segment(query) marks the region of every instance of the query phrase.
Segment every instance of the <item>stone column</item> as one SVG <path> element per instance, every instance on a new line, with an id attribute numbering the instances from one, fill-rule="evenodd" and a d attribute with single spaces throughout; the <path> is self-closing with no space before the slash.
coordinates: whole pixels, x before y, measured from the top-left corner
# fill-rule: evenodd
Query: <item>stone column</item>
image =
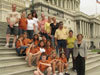
<path id="1" fill-rule="evenodd" d="M 56 0 L 56 6 L 59 6 L 59 3 L 58 2 L 60 1 Z"/>
<path id="2" fill-rule="evenodd" d="M 60 7 L 63 8 L 63 0 L 60 0 Z"/>
<path id="3" fill-rule="evenodd" d="M 64 0 L 64 8 L 66 9 L 67 0 Z"/>
<path id="4" fill-rule="evenodd" d="M 82 35 L 82 25 L 80 20 L 80 32 Z"/>
<path id="5" fill-rule="evenodd" d="M 52 0 L 52 4 L 54 5 L 54 3 L 55 5 L 54 0 Z"/>
<path id="6" fill-rule="evenodd" d="M 95 22 L 93 25 L 93 36 L 95 39 Z"/>
<path id="7" fill-rule="evenodd" d="M 90 34 L 90 22 L 89 25 L 89 39 L 91 37 Z"/>
<path id="8" fill-rule="evenodd" d="M 82 20 L 82 33 L 84 36 L 84 22 Z"/>
<path id="9" fill-rule="evenodd" d="M 86 22 L 84 22 L 85 30 L 85 38 L 86 36 Z"/>

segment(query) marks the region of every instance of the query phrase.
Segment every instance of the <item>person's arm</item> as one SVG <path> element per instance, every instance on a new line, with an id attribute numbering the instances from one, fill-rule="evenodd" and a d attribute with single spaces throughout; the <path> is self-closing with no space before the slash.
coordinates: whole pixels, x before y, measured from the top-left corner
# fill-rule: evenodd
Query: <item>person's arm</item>
<path id="1" fill-rule="evenodd" d="M 76 54 L 75 50 L 76 52 L 76 46 L 74 42 L 74 44 L 73 55 L 74 59 L 76 59 L 75 56 L 75 52 Z"/>
<path id="2" fill-rule="evenodd" d="M 87 46 L 85 41 L 84 43 L 84 49 L 85 59 L 87 56 Z"/>
<path id="3" fill-rule="evenodd" d="M 29 53 L 31 48 L 33 44 L 31 44 L 28 49 L 27 54 Z"/>
<path id="4" fill-rule="evenodd" d="M 39 52 L 38 52 L 32 55 L 34 55 L 35 56 L 39 54 L 41 54 L 40 50 Z"/>
<path id="5" fill-rule="evenodd" d="M 55 37 L 54 35 L 55 39 L 55 44 L 57 47 L 57 30 L 55 33 Z"/>
<path id="6" fill-rule="evenodd" d="M 23 45 L 22 40 L 20 38 L 19 40 L 21 44 L 22 47 Z"/>
<path id="7" fill-rule="evenodd" d="M 37 25 L 33 24 L 34 28 L 34 33 L 36 30 L 36 26 Z"/>
<path id="8" fill-rule="evenodd" d="M 39 63 L 46 66 L 49 66 L 50 68 L 51 64 L 47 63 L 41 63 L 43 62 Z"/>

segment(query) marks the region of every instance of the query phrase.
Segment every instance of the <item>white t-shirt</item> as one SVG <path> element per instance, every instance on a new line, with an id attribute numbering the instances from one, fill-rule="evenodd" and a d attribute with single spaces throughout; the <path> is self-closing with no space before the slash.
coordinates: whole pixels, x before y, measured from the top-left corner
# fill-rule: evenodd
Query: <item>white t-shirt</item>
<path id="1" fill-rule="evenodd" d="M 33 20 L 31 19 L 32 20 L 27 19 L 28 24 L 27 25 L 27 30 L 34 30 L 34 24 L 35 24 Z"/>
<path id="2" fill-rule="evenodd" d="M 38 29 L 38 20 L 39 22 L 38 18 L 33 18 L 34 24 L 35 22 L 36 30 Z"/>
<path id="3" fill-rule="evenodd" d="M 12 12 L 9 12 L 8 16 L 6 17 L 10 19 L 10 22 L 15 23 L 17 19 L 20 19 L 20 13 L 16 11 L 15 12 L 11 11 Z M 18 26 L 18 22 L 17 24 L 14 24 L 14 26 Z"/>

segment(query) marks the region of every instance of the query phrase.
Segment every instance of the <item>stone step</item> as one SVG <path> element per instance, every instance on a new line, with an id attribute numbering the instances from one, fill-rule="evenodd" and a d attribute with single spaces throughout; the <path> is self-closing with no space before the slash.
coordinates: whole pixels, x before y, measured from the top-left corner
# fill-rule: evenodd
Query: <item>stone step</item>
<path id="1" fill-rule="evenodd" d="M 0 75 L 13 75 L 18 74 L 24 72 L 32 71 L 36 69 L 36 67 L 32 66 L 34 67 L 30 67 L 27 65 L 17 65 L 19 66 L 8 67 L 1 70 Z"/>
<path id="2" fill-rule="evenodd" d="M 9 57 L 17 56 L 17 54 L 14 50 L 13 52 L 0 52 L 0 58 L 3 57 L 8 57 L 11 56 Z"/>
<path id="3" fill-rule="evenodd" d="M 4 60 L 8 61 L 20 59 L 19 60 L 25 59 L 25 56 L 20 57 L 18 56 L 14 56 L 12 57 L 0 57 L 0 63 L 2 61 L 6 61 Z"/>
<path id="4" fill-rule="evenodd" d="M 90 70 L 86 71 L 86 75 L 100 75 L 100 66 L 97 66 L 95 67 Z"/>

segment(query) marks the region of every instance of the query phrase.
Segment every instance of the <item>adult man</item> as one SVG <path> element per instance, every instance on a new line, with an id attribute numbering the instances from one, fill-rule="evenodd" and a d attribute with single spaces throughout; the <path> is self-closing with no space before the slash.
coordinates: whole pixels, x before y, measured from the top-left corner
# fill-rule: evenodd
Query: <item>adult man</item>
<path id="1" fill-rule="evenodd" d="M 59 28 L 56 30 L 55 35 L 55 44 L 59 46 L 58 47 L 61 54 L 62 48 L 66 54 L 66 47 L 67 43 L 66 45 L 66 39 L 68 36 L 68 29 L 64 27 L 63 26 L 63 22 L 61 20 L 59 23 Z"/>
<path id="2" fill-rule="evenodd" d="M 13 34 L 14 36 L 13 45 L 11 46 L 15 48 L 15 44 L 18 33 L 18 24 L 20 16 L 20 15 L 16 10 L 16 4 L 12 4 L 12 10 L 8 15 L 7 19 L 8 25 L 6 39 L 6 43 L 5 47 L 8 47 L 9 45 L 10 35 Z M 12 34 L 12 32 L 13 32 L 13 33 Z"/>

